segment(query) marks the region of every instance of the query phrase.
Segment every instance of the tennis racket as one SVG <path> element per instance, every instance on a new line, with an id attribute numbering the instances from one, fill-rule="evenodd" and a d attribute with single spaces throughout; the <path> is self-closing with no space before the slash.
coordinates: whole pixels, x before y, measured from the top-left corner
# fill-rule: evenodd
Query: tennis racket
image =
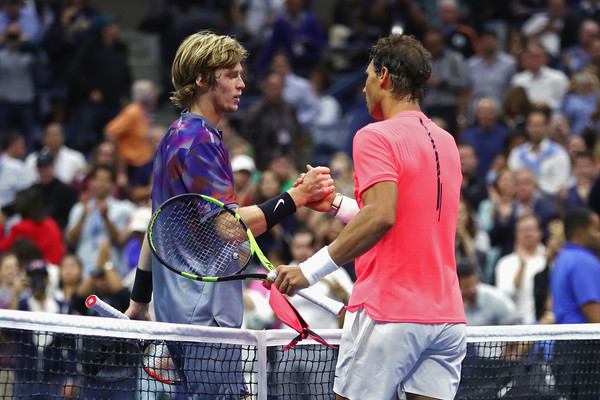
<path id="1" fill-rule="evenodd" d="M 166 343 L 162 342 L 137 342 L 140 348 L 141 364 L 145 372 L 154 379 L 163 383 L 171 385 L 179 385 L 182 381 L 175 365 L 169 353 Z M 86 300 L 86 306 L 103 316 L 107 317 L 130 320 L 126 315 L 102 300 L 95 295 L 90 295 Z"/>
<path id="2" fill-rule="evenodd" d="M 147 234 L 151 250 L 158 260 L 171 271 L 189 279 L 207 282 L 219 282 L 235 280 L 266 280 L 268 276 L 273 281 L 277 276 L 277 271 L 260 249 L 251 231 L 241 217 L 231 208 L 218 200 L 205 195 L 189 193 L 170 198 L 156 210 L 150 222 Z M 338 316 L 344 308 L 344 304 L 307 288 L 296 292 L 302 297 Z M 269 271 L 269 275 L 265 274 L 244 272 L 254 257 Z"/>

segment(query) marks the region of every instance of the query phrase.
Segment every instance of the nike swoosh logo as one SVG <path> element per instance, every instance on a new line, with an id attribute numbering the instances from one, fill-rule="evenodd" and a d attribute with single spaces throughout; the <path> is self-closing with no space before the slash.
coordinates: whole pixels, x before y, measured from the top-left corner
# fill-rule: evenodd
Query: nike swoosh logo
<path id="1" fill-rule="evenodd" d="M 274 208 L 273 212 L 275 212 L 278 207 L 280 204 L 284 204 L 284 200 L 283 199 L 279 199 Z"/>

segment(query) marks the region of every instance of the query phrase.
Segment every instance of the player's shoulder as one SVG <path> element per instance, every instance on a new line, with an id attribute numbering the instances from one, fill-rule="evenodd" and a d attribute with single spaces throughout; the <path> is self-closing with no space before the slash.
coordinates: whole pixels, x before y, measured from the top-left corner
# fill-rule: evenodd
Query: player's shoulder
<path id="1" fill-rule="evenodd" d="M 182 118 L 170 127 L 165 136 L 164 145 L 173 146 L 180 148 L 192 148 L 204 143 L 220 144 L 222 140 L 220 135 L 216 129 L 212 129 L 204 123 L 204 120 L 200 118 Z"/>
<path id="2" fill-rule="evenodd" d="M 389 134 L 393 132 L 401 131 L 415 124 L 417 120 L 410 118 L 405 118 L 411 116 L 406 113 L 401 114 L 403 115 L 398 115 L 388 118 L 369 123 L 359 130 L 358 130 L 357 134 L 362 134 L 371 133 L 385 135 Z"/>
<path id="3" fill-rule="evenodd" d="M 378 121 L 370 123 L 366 125 L 357 131 L 355 135 L 355 140 L 365 139 L 373 136 L 374 135 L 381 135 L 385 131 L 384 124 L 385 120 L 381 121 Z"/>

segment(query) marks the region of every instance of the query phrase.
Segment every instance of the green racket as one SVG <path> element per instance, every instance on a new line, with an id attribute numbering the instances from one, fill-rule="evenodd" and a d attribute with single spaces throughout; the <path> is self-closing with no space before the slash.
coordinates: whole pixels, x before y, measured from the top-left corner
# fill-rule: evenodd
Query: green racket
<path id="1" fill-rule="evenodd" d="M 252 233 L 241 217 L 231 208 L 218 200 L 205 195 L 189 193 L 175 196 L 164 202 L 153 214 L 147 233 L 151 250 L 158 260 L 171 271 L 189 279 L 207 282 L 219 282 L 235 280 L 266 280 L 268 275 L 273 281 L 277 274 L 274 267 L 260 249 Z M 322 307 L 335 315 L 339 315 L 344 307 L 343 303 L 317 293 L 312 289 L 304 289 L 297 292 L 302 297 Z M 253 258 L 257 259 L 271 274 L 247 273 L 246 269 Z"/>

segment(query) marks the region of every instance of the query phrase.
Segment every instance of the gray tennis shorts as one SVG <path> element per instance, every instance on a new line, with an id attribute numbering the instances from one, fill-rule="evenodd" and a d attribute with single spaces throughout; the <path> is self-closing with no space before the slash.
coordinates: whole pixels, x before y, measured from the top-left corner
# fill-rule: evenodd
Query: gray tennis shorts
<path id="1" fill-rule="evenodd" d="M 460 380 L 461 364 L 466 352 L 466 324 L 387 323 L 375 321 L 368 316 L 363 307 L 354 312 L 346 313 L 335 376 L 334 392 L 349 399 L 368 399 L 395 400 L 401 392 L 413 393 L 440 399 L 454 399 Z"/>

